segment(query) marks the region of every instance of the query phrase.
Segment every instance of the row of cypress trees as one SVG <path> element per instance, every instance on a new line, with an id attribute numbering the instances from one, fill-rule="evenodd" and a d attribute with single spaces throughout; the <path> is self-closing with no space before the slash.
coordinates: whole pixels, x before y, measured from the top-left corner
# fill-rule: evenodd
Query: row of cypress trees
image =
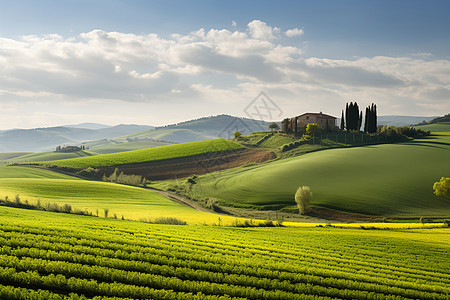
<path id="1" fill-rule="evenodd" d="M 345 129 L 348 131 L 360 131 L 361 126 L 363 118 L 362 111 L 359 111 L 359 107 L 357 103 L 350 102 L 350 104 L 346 102 L 345 115 L 342 109 L 341 123 L 340 127 L 342 131 Z M 372 104 L 365 108 L 365 115 L 364 132 L 369 133 L 375 133 L 377 130 L 377 109 L 376 104 Z"/>

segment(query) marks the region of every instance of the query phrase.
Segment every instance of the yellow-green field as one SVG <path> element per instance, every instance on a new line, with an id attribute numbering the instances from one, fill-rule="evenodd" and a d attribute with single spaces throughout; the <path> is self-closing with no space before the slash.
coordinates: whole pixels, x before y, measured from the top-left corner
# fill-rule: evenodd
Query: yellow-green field
<path id="1" fill-rule="evenodd" d="M 225 225 L 230 226 L 238 222 L 242 223 L 245 219 L 196 210 L 186 205 L 175 202 L 153 191 L 141 188 L 105 182 L 89 181 L 83 180 L 46 170 L 36 168 L 3 166 L 0 170 L 0 198 L 4 199 L 6 195 L 12 201 L 18 194 L 22 202 L 27 201 L 32 204 L 36 204 L 38 199 L 43 207 L 47 203 L 55 203 L 59 205 L 70 204 L 74 209 L 90 212 L 96 216 L 104 217 L 104 210 L 108 209 L 110 218 L 115 216 L 120 219 L 140 220 L 144 219 L 151 221 L 163 217 L 173 217 L 191 224 Z M 332 225 L 358 228 L 361 226 L 383 228 L 419 228 L 425 225 L 414 223 L 352 223 L 348 224 L 335 222 Z M 330 222 L 306 222 L 284 222 L 285 226 L 312 227 L 320 225 L 324 226 Z M 254 224 L 262 222 L 264 220 L 253 220 Z M 443 224 L 424 224 L 435 226 Z"/>
<path id="2" fill-rule="evenodd" d="M 37 211 L 28 211 L 0 206 L 0 299 L 173 299 L 204 299 L 215 300 L 238 299 L 278 299 L 282 300 L 311 299 L 430 299 L 447 300 L 450 293 L 450 262 L 449 258 L 450 242 L 448 229 L 391 230 L 364 230 L 329 228 L 236 228 L 213 226 L 187 226 L 159 225 Z"/>

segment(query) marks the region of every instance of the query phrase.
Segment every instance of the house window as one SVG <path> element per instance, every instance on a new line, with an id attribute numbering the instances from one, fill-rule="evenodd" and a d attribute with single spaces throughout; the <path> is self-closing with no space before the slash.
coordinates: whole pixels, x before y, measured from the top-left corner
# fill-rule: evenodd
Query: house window
<path id="1" fill-rule="evenodd" d="M 306 116 L 306 119 L 309 120 L 309 116 Z"/>

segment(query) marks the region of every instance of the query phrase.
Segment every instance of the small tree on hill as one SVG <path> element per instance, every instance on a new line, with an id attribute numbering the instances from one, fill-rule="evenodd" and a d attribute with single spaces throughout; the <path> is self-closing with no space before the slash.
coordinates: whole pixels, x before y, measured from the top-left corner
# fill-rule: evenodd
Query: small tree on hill
<path id="1" fill-rule="evenodd" d="M 234 134 L 234 136 L 237 140 L 238 139 L 243 136 L 242 135 L 239 131 L 238 131 L 237 130 Z"/>
<path id="2" fill-rule="evenodd" d="M 307 213 L 309 209 L 309 204 L 312 199 L 312 193 L 309 186 L 300 186 L 297 190 L 294 197 L 297 204 L 298 210 L 299 208 L 299 213 L 302 215 Z"/>
<path id="3" fill-rule="evenodd" d="M 434 183 L 433 187 L 434 191 L 434 194 L 438 196 L 442 196 L 450 198 L 450 178 L 446 177 L 442 177 L 440 180 L 440 181 Z"/>
<path id="4" fill-rule="evenodd" d="M 271 129 L 272 134 L 274 130 L 278 130 L 280 129 L 277 123 L 274 122 L 269 125 L 269 129 Z"/>

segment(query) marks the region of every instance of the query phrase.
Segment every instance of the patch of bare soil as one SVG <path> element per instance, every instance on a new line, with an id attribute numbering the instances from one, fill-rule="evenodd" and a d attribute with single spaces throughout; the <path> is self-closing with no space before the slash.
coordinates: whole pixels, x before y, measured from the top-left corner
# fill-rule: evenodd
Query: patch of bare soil
<path id="1" fill-rule="evenodd" d="M 115 167 L 105 167 L 99 168 L 99 174 L 105 174 L 109 176 L 113 172 L 116 167 L 125 174 L 141 175 L 145 177 L 149 180 L 163 180 L 187 177 L 194 175 L 199 175 L 227 169 L 251 163 L 259 163 L 276 158 L 276 155 L 270 151 L 258 149 L 243 149 L 241 150 L 214 152 L 191 156 L 133 164 L 119 165 Z"/>

